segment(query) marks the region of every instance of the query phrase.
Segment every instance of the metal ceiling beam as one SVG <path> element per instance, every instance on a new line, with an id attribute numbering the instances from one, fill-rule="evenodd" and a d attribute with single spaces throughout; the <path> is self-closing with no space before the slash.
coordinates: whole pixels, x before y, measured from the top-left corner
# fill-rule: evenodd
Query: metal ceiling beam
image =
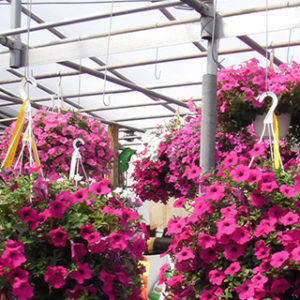
<path id="1" fill-rule="evenodd" d="M 169 118 L 176 117 L 176 115 L 172 114 L 166 114 L 165 115 L 149 116 L 145 116 L 128 118 L 118 119 L 113 121 L 116 122 L 124 122 L 137 121 L 141 120 L 154 119 Z M 180 116 L 184 116 L 190 113 L 180 113 Z"/>
<path id="2" fill-rule="evenodd" d="M 188 106 L 184 103 L 167 96 L 158 93 L 147 89 L 136 85 L 127 81 L 122 80 L 111 76 L 110 75 L 106 75 L 100 72 L 90 68 L 77 64 L 73 62 L 66 61 L 64 62 L 60 62 L 59 64 L 63 65 L 63 66 L 71 68 L 93 76 L 98 78 L 105 79 L 110 82 L 129 88 L 140 92 L 148 96 L 150 96 L 165 100 L 169 103 L 175 104 L 179 106 L 186 107 Z"/>
<path id="3" fill-rule="evenodd" d="M 38 23 L 45 23 L 44 20 L 43 20 L 31 12 L 26 9 L 27 8 L 22 7 L 22 12 L 32 19 Z M 114 69 L 112 68 L 111 67 L 109 71 L 114 75 L 121 79 L 135 84 L 134 82 L 130 80 L 126 77 Z M 67 37 L 57 30 L 53 28 L 51 28 L 47 29 L 53 34 L 61 39 L 63 39 L 67 38 Z M 107 70 L 106 65 L 105 67 L 106 64 L 96 57 L 90 57 L 91 60 L 97 64 L 103 67 L 104 67 L 105 70 Z M 175 112 L 175 110 L 166 103 L 167 104 L 163 104 L 164 107 L 173 112 Z M 152 100 L 156 101 L 160 100 L 159 99 L 155 97 L 149 96 Z"/>
<path id="4" fill-rule="evenodd" d="M 176 5 L 182 3 L 179 1 L 170 0 L 168 1 L 162 1 L 158 3 L 153 4 L 131 9 L 123 9 L 118 11 L 98 14 L 66 19 L 62 21 L 48 22 L 31 27 L 30 30 L 31 32 L 50 28 L 63 26 L 70 25 L 78 23 L 87 22 L 102 19 L 119 16 L 142 12 L 151 10 L 156 9 L 162 7 L 168 7 Z M 15 29 L 0 32 L 0 36 L 6 36 L 25 33 L 29 30 L 26 26 L 21 28 Z"/>
<path id="5" fill-rule="evenodd" d="M 257 52 L 263 56 L 268 58 L 269 60 L 271 57 L 271 52 L 265 50 L 267 49 L 263 47 L 249 37 L 245 35 L 246 36 L 238 36 L 238 40 L 239 39 L 243 42 L 249 46 Z M 273 58 L 274 64 L 278 66 L 283 63 L 280 59 L 274 56 Z"/>

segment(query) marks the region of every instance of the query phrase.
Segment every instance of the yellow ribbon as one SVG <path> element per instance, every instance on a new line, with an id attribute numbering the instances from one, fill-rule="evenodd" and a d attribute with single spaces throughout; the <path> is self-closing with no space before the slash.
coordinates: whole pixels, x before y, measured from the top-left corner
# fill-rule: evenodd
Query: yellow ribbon
<path id="1" fill-rule="evenodd" d="M 12 166 L 13 162 L 19 142 L 22 130 L 23 130 L 24 123 L 25 107 L 28 101 L 30 101 L 28 97 L 23 103 L 20 109 L 18 116 L 11 139 L 7 154 L 2 164 L 2 166 L 9 168 Z"/>
<path id="2" fill-rule="evenodd" d="M 280 168 L 280 161 L 279 156 L 280 158 L 279 147 L 279 136 L 278 121 L 277 117 L 274 112 L 273 117 L 273 123 L 275 136 L 275 140 L 273 144 L 274 158 L 274 160 L 275 168 L 278 169 Z M 277 142 L 278 147 L 277 149 L 276 144 Z"/>

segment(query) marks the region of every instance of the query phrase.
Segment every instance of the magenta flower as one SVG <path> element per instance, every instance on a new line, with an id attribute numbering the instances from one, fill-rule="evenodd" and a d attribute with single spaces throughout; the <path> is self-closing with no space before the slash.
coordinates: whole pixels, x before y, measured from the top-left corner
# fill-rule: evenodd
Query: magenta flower
<path id="1" fill-rule="evenodd" d="M 38 214 L 36 210 L 26 207 L 21 207 L 17 212 L 20 218 L 23 222 L 33 222 L 37 220 Z"/>
<path id="2" fill-rule="evenodd" d="M 85 255 L 86 255 L 87 251 L 84 244 L 80 243 L 75 243 L 71 242 L 71 256 L 74 261 L 79 261 L 77 260 Z"/>
<path id="3" fill-rule="evenodd" d="M 116 251 L 122 251 L 128 247 L 128 243 L 129 237 L 126 233 L 118 232 L 117 233 L 111 232 L 107 238 L 108 244 L 110 248 Z"/>
<path id="4" fill-rule="evenodd" d="M 160 269 L 159 276 L 159 283 L 158 283 L 159 285 L 166 281 L 166 277 L 165 274 L 169 268 L 169 265 L 168 264 L 164 264 Z"/>
<path id="5" fill-rule="evenodd" d="M 67 206 L 68 206 L 72 205 L 74 201 L 73 197 L 69 191 L 62 191 L 57 195 L 56 200 L 57 201 L 62 202 Z"/>
<path id="6" fill-rule="evenodd" d="M 286 226 L 295 224 L 296 223 L 299 221 L 299 215 L 290 211 L 289 212 L 285 214 L 285 215 L 281 217 L 281 223 Z"/>
<path id="7" fill-rule="evenodd" d="M 45 281 L 49 283 L 50 286 L 57 289 L 65 285 L 66 281 L 65 280 L 67 274 L 67 270 L 65 267 L 61 266 L 47 266 L 47 270 L 44 277 Z"/>
<path id="8" fill-rule="evenodd" d="M 238 244 L 242 245 L 247 243 L 247 242 L 251 240 L 251 234 L 249 230 L 245 227 L 238 227 L 240 228 L 236 228 L 236 229 L 231 236 L 234 241 Z"/>
<path id="9" fill-rule="evenodd" d="M 92 233 L 85 235 L 84 239 L 88 241 L 87 242 L 90 244 L 93 244 L 99 242 L 101 238 L 101 236 L 100 232 L 92 232 Z"/>
<path id="10" fill-rule="evenodd" d="M 254 207 L 258 207 L 259 208 L 265 205 L 267 201 L 267 198 L 265 196 L 259 195 L 252 193 L 250 193 L 250 202 Z"/>
<path id="11" fill-rule="evenodd" d="M 89 279 L 92 277 L 91 270 L 88 263 L 80 264 L 82 263 L 77 262 L 77 271 L 72 271 L 69 276 L 70 276 L 70 278 L 74 279 L 80 284 L 84 283 L 84 281 Z"/>
<path id="12" fill-rule="evenodd" d="M 199 178 L 200 176 L 201 171 L 201 167 L 199 167 L 194 164 L 192 164 L 192 167 L 188 167 L 187 165 L 184 173 L 185 177 L 186 175 L 188 180 L 192 179 Z"/>
<path id="13" fill-rule="evenodd" d="M 88 225 L 83 225 L 80 229 L 80 236 L 83 238 L 85 238 L 85 236 L 93 232 L 93 225 L 90 223 L 86 224 Z"/>
<path id="14" fill-rule="evenodd" d="M 217 300 L 217 296 L 213 293 L 215 292 L 211 290 L 208 290 L 204 289 L 200 295 L 199 298 L 201 300 Z"/>
<path id="15" fill-rule="evenodd" d="M 174 202 L 174 207 L 178 207 L 177 208 L 181 207 L 186 203 L 187 199 L 183 197 L 181 197 Z"/>
<path id="16" fill-rule="evenodd" d="M 254 275 L 251 280 L 252 283 L 255 288 L 263 288 L 264 284 L 268 282 L 268 278 L 261 274 L 262 273 L 258 273 Z"/>
<path id="17" fill-rule="evenodd" d="M 217 260 L 218 256 L 218 254 L 217 250 L 212 248 L 207 248 L 209 249 L 205 249 L 200 252 L 200 257 L 203 261 L 205 264 L 209 264 Z"/>
<path id="18" fill-rule="evenodd" d="M 296 261 L 298 265 L 300 262 L 300 245 L 298 246 L 292 250 L 291 255 L 292 259 Z"/>
<path id="19" fill-rule="evenodd" d="M 6 246 L 6 247 L 0 259 L 0 261 L 4 267 L 11 269 L 17 268 L 19 266 L 23 263 L 26 262 L 26 258 L 20 249 L 21 248 L 10 248 Z"/>
<path id="20" fill-rule="evenodd" d="M 224 246 L 224 255 L 226 259 L 233 261 L 244 254 L 245 246 L 246 245 L 240 245 L 233 242 L 230 243 L 225 245 Z"/>
<path id="21" fill-rule="evenodd" d="M 275 268 L 278 268 L 282 266 L 289 258 L 289 252 L 285 251 L 282 251 L 274 253 L 271 257 L 270 265 Z"/>
<path id="22" fill-rule="evenodd" d="M 65 231 L 60 227 L 56 228 L 58 229 L 52 230 L 49 233 L 49 234 L 52 244 L 57 247 L 64 247 L 69 236 L 67 232 Z"/>
<path id="23" fill-rule="evenodd" d="M 278 185 L 276 181 L 274 179 L 274 181 L 262 183 L 260 186 L 261 191 L 265 191 L 270 193 L 271 192 L 275 189 L 278 188 Z"/>
<path id="24" fill-rule="evenodd" d="M 99 278 L 104 284 L 105 287 L 106 285 L 106 292 L 112 291 L 113 283 L 116 276 L 105 271 L 106 270 L 101 270 L 100 273 Z"/>
<path id="25" fill-rule="evenodd" d="M 232 153 L 228 155 L 227 155 L 223 161 L 224 167 L 229 168 L 227 167 L 231 167 L 237 164 L 238 162 L 238 158 L 237 154 L 233 153 Z"/>
<path id="26" fill-rule="evenodd" d="M 194 253 L 192 249 L 188 249 L 187 247 L 182 247 L 181 251 L 176 253 L 175 255 L 178 261 L 180 262 L 191 259 L 194 259 L 195 257 Z"/>
<path id="27" fill-rule="evenodd" d="M 249 170 L 249 175 L 247 181 L 250 184 L 258 183 L 262 178 L 262 174 L 261 171 L 252 169 Z"/>
<path id="28" fill-rule="evenodd" d="M 288 185 L 282 184 L 279 189 L 282 194 L 284 194 L 287 198 L 291 198 L 297 196 L 297 192 L 295 188 L 287 186 Z"/>
<path id="29" fill-rule="evenodd" d="M 270 249 L 267 247 L 263 241 L 257 241 L 255 245 L 255 255 L 259 260 L 263 260 L 269 257 L 269 253 Z"/>
<path id="30" fill-rule="evenodd" d="M 23 269 L 19 268 L 15 268 L 11 270 L 7 275 L 8 278 L 10 283 L 12 284 L 15 280 L 17 278 L 21 280 L 29 281 L 28 280 L 29 276 L 29 272 Z M 2 276 L 4 274 L 3 272 Z"/>
<path id="31" fill-rule="evenodd" d="M 232 275 L 238 272 L 239 270 L 240 272 L 241 267 L 239 262 L 234 262 L 230 264 L 226 269 L 224 273 L 226 274 L 224 275 Z"/>
<path id="32" fill-rule="evenodd" d="M 251 156 L 252 157 L 259 157 L 264 155 L 266 150 L 265 146 L 262 144 L 255 144 L 253 148 L 249 153 Z"/>
<path id="33" fill-rule="evenodd" d="M 212 186 L 207 187 L 206 194 L 207 198 L 214 199 L 212 200 L 218 201 L 222 199 L 225 195 L 225 190 L 219 182 L 215 182 Z"/>
<path id="34" fill-rule="evenodd" d="M 258 226 L 257 226 L 255 231 L 254 234 L 255 237 L 265 236 L 267 235 L 274 230 L 275 230 L 276 221 L 277 220 L 273 218 L 271 219 L 262 219 Z"/>
<path id="35" fill-rule="evenodd" d="M 224 272 L 218 269 L 213 270 L 209 271 L 208 275 L 209 279 L 210 282 L 215 285 L 221 285 L 225 276 Z"/>
<path id="36" fill-rule="evenodd" d="M 231 175 L 234 180 L 239 183 L 245 181 L 247 181 L 249 176 L 249 168 L 247 166 L 243 165 L 238 165 L 231 171 Z"/>
<path id="37" fill-rule="evenodd" d="M 222 220 L 217 221 L 216 226 L 217 224 L 218 232 L 221 234 L 231 235 L 236 229 L 237 224 L 235 218 L 231 217 L 227 217 Z"/>
<path id="38" fill-rule="evenodd" d="M 285 293 L 285 291 L 289 289 L 290 286 L 288 282 L 283 278 L 282 279 L 278 279 L 274 280 L 271 286 L 271 292 L 275 294 L 281 294 Z"/>
<path id="39" fill-rule="evenodd" d="M 82 189 L 76 192 L 71 196 L 73 196 L 73 200 L 75 204 L 77 202 L 81 203 L 85 200 L 87 200 L 89 195 L 89 192 L 87 188 L 83 188 L 85 189 Z"/>
<path id="40" fill-rule="evenodd" d="M 89 190 L 92 194 L 97 195 L 105 195 L 111 192 L 111 188 L 108 187 L 108 185 L 109 181 L 104 180 L 100 182 L 93 182 L 90 187 Z"/>
<path id="41" fill-rule="evenodd" d="M 25 300 L 34 296 L 33 291 L 33 287 L 29 284 L 27 278 L 26 280 L 17 278 L 15 278 L 14 282 L 12 285 L 12 287 L 13 295 L 17 297 L 18 300 Z"/>
<path id="42" fill-rule="evenodd" d="M 254 287 L 252 283 L 248 278 L 242 285 L 235 288 L 235 290 L 238 294 L 239 295 L 239 299 L 243 300 L 247 300 L 253 298 L 254 294 Z"/>
<path id="43" fill-rule="evenodd" d="M 215 248 L 217 244 L 216 238 L 213 236 L 208 235 L 204 233 L 199 233 L 198 236 L 198 242 L 202 249 Z"/>
<path id="44" fill-rule="evenodd" d="M 49 210 L 52 217 L 57 219 L 61 219 L 66 211 L 68 210 L 68 207 L 66 203 L 61 201 L 57 201 L 51 200 L 49 202 Z"/>

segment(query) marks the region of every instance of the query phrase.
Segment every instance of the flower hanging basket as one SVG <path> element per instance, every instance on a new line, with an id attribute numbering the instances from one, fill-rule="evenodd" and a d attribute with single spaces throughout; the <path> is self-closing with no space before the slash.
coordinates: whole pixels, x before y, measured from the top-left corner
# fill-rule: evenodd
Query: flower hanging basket
<path id="1" fill-rule="evenodd" d="M 291 114 L 287 114 L 281 114 L 277 116 L 278 123 L 279 137 L 280 139 L 284 139 L 286 136 L 288 132 L 291 120 Z M 264 115 L 257 115 L 253 123 L 254 127 L 254 129 L 258 137 L 261 137 L 262 131 L 263 131 L 264 121 L 266 114 L 262 114 Z M 269 133 L 267 129 L 266 129 L 264 133 L 263 138 L 269 138 Z"/>

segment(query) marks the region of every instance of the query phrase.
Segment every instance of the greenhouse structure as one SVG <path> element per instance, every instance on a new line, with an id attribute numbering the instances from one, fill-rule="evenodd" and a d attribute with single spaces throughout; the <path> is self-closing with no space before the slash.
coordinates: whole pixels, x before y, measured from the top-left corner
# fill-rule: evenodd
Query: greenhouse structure
<path id="1" fill-rule="evenodd" d="M 1 0 L 0 6 L 0 300 L 36 300 L 85 299 L 122 300 L 267 299 L 300 299 L 300 2 L 277 0 L 90 0 Z"/>

